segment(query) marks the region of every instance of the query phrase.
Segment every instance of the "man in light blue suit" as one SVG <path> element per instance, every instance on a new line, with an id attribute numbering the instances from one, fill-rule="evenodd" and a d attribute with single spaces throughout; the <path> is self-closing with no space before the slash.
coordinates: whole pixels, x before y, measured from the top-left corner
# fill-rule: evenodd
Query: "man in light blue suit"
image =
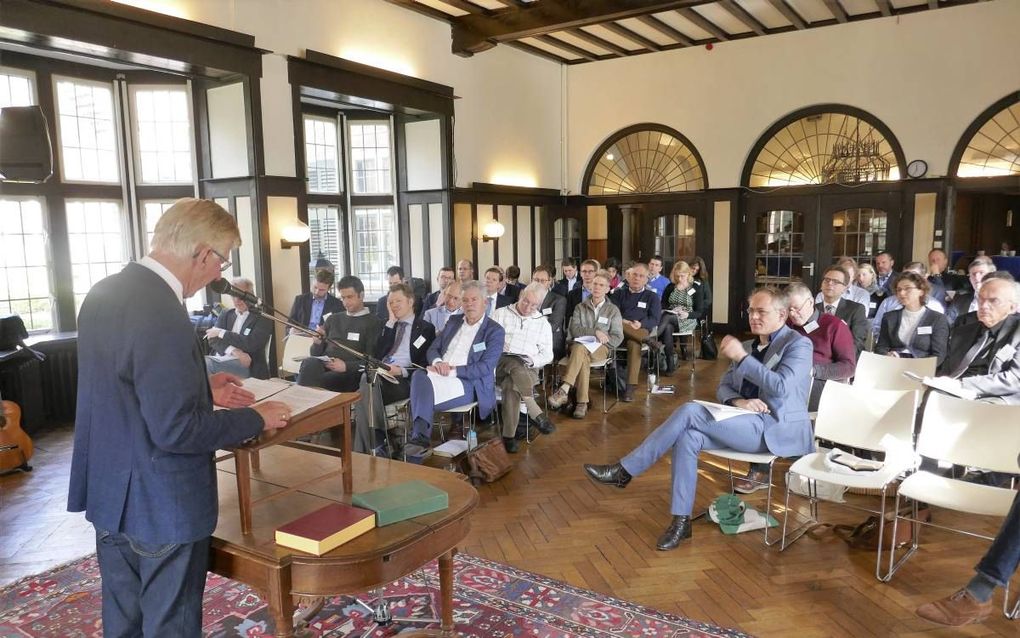
<path id="1" fill-rule="evenodd" d="M 462 284 L 462 314 L 451 316 L 442 332 L 436 338 L 428 350 L 429 372 L 458 379 L 462 387 L 460 395 L 437 403 L 432 382 L 424 371 L 415 372 L 411 381 L 410 402 L 413 425 L 412 437 L 404 451 L 407 457 L 424 458 L 430 454 L 433 413 L 477 401 L 479 418 L 485 419 L 495 408 L 495 368 L 503 351 L 505 335 L 504 329 L 485 315 L 486 300 L 480 284 L 473 280 Z"/>
<path id="2" fill-rule="evenodd" d="M 815 448 L 807 406 L 811 383 L 812 347 L 810 340 L 787 327 L 788 301 L 784 292 L 760 287 L 749 298 L 749 315 L 751 331 L 758 339 L 743 343 L 731 336 L 724 337 L 719 353 L 733 361 L 718 387 L 717 396 L 719 402 L 752 412 L 717 422 L 707 408 L 695 403 L 688 403 L 680 407 L 639 446 L 617 463 L 610 465 L 584 465 L 585 471 L 594 481 L 622 488 L 650 467 L 665 453 L 672 451 L 672 521 L 657 543 L 658 550 L 672 550 L 691 535 L 691 518 L 697 478 L 697 461 L 700 450 L 728 448 L 747 453 L 770 453 L 786 457 L 807 454 Z"/>
<path id="3" fill-rule="evenodd" d="M 207 375 L 201 348 L 182 301 L 219 277 L 231 263 L 224 257 L 241 243 L 234 217 L 210 200 L 184 199 L 174 204 L 156 224 L 151 254 L 96 284 L 85 298 L 78 319 L 79 382 L 68 504 L 69 511 L 84 511 L 96 530 L 97 554 L 102 580 L 102 615 L 104 636 L 201 636 L 202 598 L 208 562 L 210 537 L 217 523 L 218 503 L 214 451 L 236 445 L 266 430 L 284 426 L 290 414 L 286 404 L 270 401 L 248 409 L 254 398 L 232 374 Z M 235 409 L 213 411 L 213 404 Z"/>

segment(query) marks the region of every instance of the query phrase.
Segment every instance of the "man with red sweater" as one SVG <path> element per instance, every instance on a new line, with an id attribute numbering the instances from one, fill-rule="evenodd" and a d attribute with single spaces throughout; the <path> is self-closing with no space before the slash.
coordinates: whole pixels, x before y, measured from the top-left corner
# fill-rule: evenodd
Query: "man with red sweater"
<path id="1" fill-rule="evenodd" d="M 815 306 L 811 290 L 804 283 L 794 282 L 785 289 L 790 303 L 787 325 L 795 331 L 805 336 L 813 343 L 813 362 L 812 373 L 814 380 L 809 398 L 808 411 L 816 411 L 824 385 L 827 380 L 845 381 L 854 376 L 856 365 L 856 350 L 852 334 L 847 324 L 835 316 L 819 312 Z M 734 490 L 741 493 L 749 493 L 768 487 L 767 465 L 752 464 L 747 477 L 734 479 Z"/>

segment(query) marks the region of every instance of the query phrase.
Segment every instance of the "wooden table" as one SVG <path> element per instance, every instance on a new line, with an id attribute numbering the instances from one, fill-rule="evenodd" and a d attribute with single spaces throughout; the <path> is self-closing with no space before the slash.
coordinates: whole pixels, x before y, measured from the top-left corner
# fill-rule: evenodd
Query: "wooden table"
<path id="1" fill-rule="evenodd" d="M 236 461 L 236 481 L 241 528 L 243 533 L 249 533 L 252 528 L 251 470 L 259 468 L 261 451 L 267 448 L 295 440 L 300 437 L 316 433 L 340 425 L 342 433 L 342 479 L 343 493 L 350 495 L 352 491 L 353 481 L 351 457 L 352 444 L 351 421 L 351 407 L 359 398 L 359 393 L 342 393 L 295 417 L 288 426 L 264 434 L 254 441 L 233 450 Z"/>
<path id="2" fill-rule="evenodd" d="M 454 636 L 452 601 L 453 585 L 452 562 L 456 547 L 470 531 L 469 515 L 479 502 L 476 489 L 453 473 L 354 453 L 351 464 L 343 466 L 339 457 L 280 445 L 262 449 L 260 468 L 253 471 L 249 481 L 252 506 L 251 533 L 243 533 L 235 512 L 239 506 L 234 462 L 230 457 L 217 464 L 221 515 L 211 542 L 211 571 L 252 586 L 268 603 L 279 637 L 293 636 L 294 595 L 315 598 L 360 592 L 390 583 L 439 558 L 442 630 L 429 635 Z M 408 480 L 421 479 L 449 493 L 448 509 L 373 530 L 320 557 L 275 545 L 275 528 L 334 501 L 350 503 L 351 495 L 336 479 L 350 466 L 357 478 L 356 491 L 366 491 Z"/>

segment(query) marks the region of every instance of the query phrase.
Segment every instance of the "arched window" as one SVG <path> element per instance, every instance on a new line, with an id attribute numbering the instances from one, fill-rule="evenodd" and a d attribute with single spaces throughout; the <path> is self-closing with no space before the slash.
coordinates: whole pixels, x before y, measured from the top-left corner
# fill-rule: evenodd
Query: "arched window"
<path id="1" fill-rule="evenodd" d="M 589 195 L 609 195 L 695 191 L 707 188 L 708 184 L 707 177 L 701 157 L 691 143 L 680 133 L 667 127 L 654 124 L 639 124 L 619 131 L 602 144 L 589 162 L 583 182 L 583 191 Z"/>
<path id="2" fill-rule="evenodd" d="M 768 187 L 819 184 L 855 184 L 899 179 L 904 160 L 901 148 L 889 129 L 880 121 L 864 111 L 843 105 L 822 105 L 798 111 L 784 118 L 770 128 L 756 143 L 745 166 L 742 184 L 753 187 Z"/>
<path id="3" fill-rule="evenodd" d="M 986 177 L 1020 175 L 1020 93 L 1015 93 L 997 102 L 979 116 L 967 129 L 954 152 L 950 165 L 951 173 L 958 177 Z"/>

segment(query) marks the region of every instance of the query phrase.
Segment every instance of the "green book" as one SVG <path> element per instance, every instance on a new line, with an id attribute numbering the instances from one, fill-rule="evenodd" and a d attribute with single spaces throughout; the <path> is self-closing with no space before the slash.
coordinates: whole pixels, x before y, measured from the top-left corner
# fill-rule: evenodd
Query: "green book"
<path id="1" fill-rule="evenodd" d="M 448 508 L 448 497 L 447 493 L 423 481 L 414 480 L 367 492 L 355 493 L 352 500 L 353 505 L 376 512 L 376 525 L 380 527 Z"/>

